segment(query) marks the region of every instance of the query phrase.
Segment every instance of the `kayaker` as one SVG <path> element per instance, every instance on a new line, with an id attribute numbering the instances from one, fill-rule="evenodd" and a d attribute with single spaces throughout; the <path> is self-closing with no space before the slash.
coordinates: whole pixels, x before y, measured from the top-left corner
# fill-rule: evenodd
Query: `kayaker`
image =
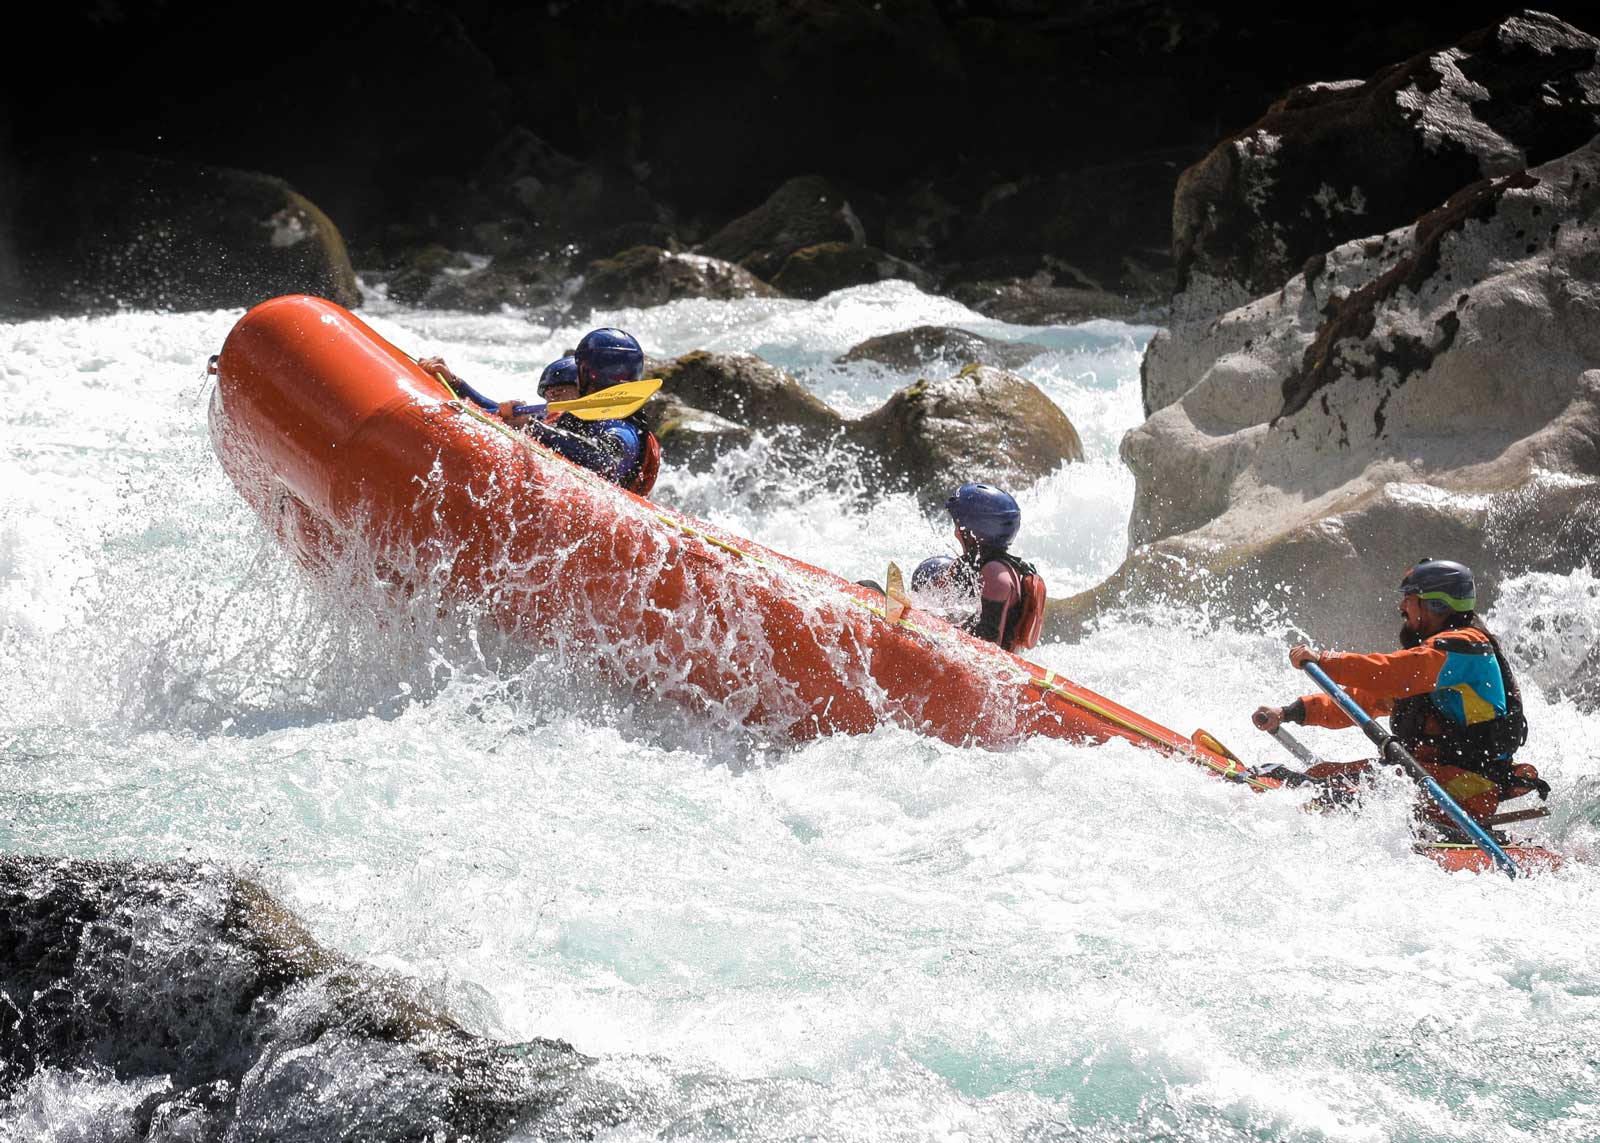
<path id="1" fill-rule="evenodd" d="M 586 421 L 567 413 L 549 423 L 532 415 L 517 415 L 513 411 L 520 399 L 500 403 L 500 416 L 564 457 L 642 496 L 652 491 L 661 465 L 660 444 L 639 412 L 626 418 Z M 576 389 L 570 396 L 585 396 L 610 386 L 641 379 L 645 359 L 638 341 L 622 330 L 604 327 L 586 334 L 572 356 Z M 540 382 L 540 395 L 551 401 L 567 399 L 556 395 L 568 381 L 562 358 L 546 367 Z M 447 380 L 457 380 L 440 357 L 418 361 L 425 370 L 444 374 Z"/>
<path id="2" fill-rule="evenodd" d="M 1034 567 L 1008 551 L 1021 526 L 1021 511 L 1013 496 L 990 484 L 971 482 L 963 484 L 946 501 L 963 552 L 941 571 L 928 568 L 932 560 L 925 560 L 913 574 L 913 586 L 925 568 L 930 583 L 937 579 L 966 594 L 977 608 L 959 623 L 962 629 L 1011 651 L 1027 650 L 1037 644 L 1042 626 L 1046 594 L 1045 583 Z"/>
<path id="3" fill-rule="evenodd" d="M 1518 685 L 1498 643 L 1475 614 L 1475 577 L 1465 565 L 1449 560 L 1425 559 L 1407 571 L 1400 585 L 1401 651 L 1369 654 L 1321 652 L 1302 644 L 1290 649 L 1290 662 L 1298 669 L 1308 662 L 1316 663 L 1373 717 L 1389 715 L 1392 734 L 1471 817 L 1480 821 L 1495 814 L 1501 802 L 1536 792 L 1545 799 L 1551 790 L 1532 765 L 1514 762 L 1515 751 L 1526 741 L 1527 727 Z M 1284 721 L 1333 728 L 1352 726 L 1352 722 L 1330 697 L 1319 693 L 1304 696 L 1283 707 L 1262 706 L 1254 713 L 1254 724 L 1270 733 Z M 1371 760 L 1347 763 L 1321 762 L 1307 769 L 1307 776 L 1348 794 L 1377 764 Z"/>

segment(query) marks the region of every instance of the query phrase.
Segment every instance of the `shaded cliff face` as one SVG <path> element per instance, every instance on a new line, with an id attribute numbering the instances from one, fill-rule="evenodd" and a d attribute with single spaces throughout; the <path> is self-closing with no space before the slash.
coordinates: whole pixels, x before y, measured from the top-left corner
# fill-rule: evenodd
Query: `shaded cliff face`
<path id="1" fill-rule="evenodd" d="M 1130 0 L 1114 4 L 901 0 L 868 6 L 834 0 L 604 0 L 511 7 L 474 0 L 450 6 L 425 0 L 339 0 L 292 19 L 266 20 L 257 10 L 175 0 L 159 5 L 62 6 L 41 11 L 27 50 L 0 80 L 0 146 L 15 164 L 47 151 L 119 149 L 166 160 L 236 168 L 284 179 L 329 215 L 364 268 L 430 242 L 510 257 L 578 245 L 582 264 L 639 244 L 693 246 L 801 174 L 850 180 L 867 229 L 854 239 L 929 272 L 946 286 L 1024 278 L 1044 289 L 1085 289 L 1159 299 L 1166 295 L 1171 194 L 1183 169 L 1294 85 L 1325 76 L 1363 75 L 1492 22 L 1504 7 L 1470 2 L 1423 15 L 1371 2 L 1241 22 L 1224 9 Z M 545 160 L 496 163 L 508 137 L 543 139 Z M 1598 19 L 1581 4 L 1555 6 L 1580 24 Z M 884 217 L 868 218 L 863 202 L 884 195 Z"/>
<path id="2" fill-rule="evenodd" d="M 1550 161 L 1575 149 L 1600 132 L 1600 40 L 1543 13 L 1527 12 L 1476 31 L 1455 44 L 1387 67 L 1365 82 L 1316 83 L 1291 91 L 1246 131 L 1221 142 L 1181 178 L 1174 204 L 1174 247 L 1183 295 L 1180 318 L 1229 307 L 1282 286 L 1309 259 L 1345 242 L 1405 225 L 1468 183 Z"/>

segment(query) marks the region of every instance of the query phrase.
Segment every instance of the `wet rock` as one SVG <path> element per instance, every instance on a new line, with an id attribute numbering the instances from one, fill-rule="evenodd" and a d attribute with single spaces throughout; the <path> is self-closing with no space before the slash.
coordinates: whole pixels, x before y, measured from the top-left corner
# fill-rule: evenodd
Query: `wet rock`
<path id="1" fill-rule="evenodd" d="M 956 483 L 972 480 L 988 481 L 1009 489 L 1024 487 L 1066 463 L 1082 459 L 1082 444 L 1069 419 L 1036 385 L 1014 374 L 988 366 L 971 366 L 942 381 L 920 381 L 895 393 L 881 408 L 849 425 L 848 440 L 874 459 L 885 485 L 912 491 L 930 503 L 941 500 Z"/>
<path id="2" fill-rule="evenodd" d="M 133 1126 L 147 1139 L 362 1140 L 498 1139 L 555 1111 L 581 1131 L 616 1113 L 591 1113 L 569 1102 L 592 1062 L 553 1040 L 506 1047 L 473 1035 L 429 1005 L 405 982 L 354 964 L 317 944 L 293 915 L 255 883 L 204 865 L 98 862 L 11 856 L 0 858 L 0 999 L 8 1016 L 0 1024 L 0 1099 L 41 1069 L 113 1068 L 120 1079 L 161 1078 L 168 1083 L 137 1108 Z"/>
<path id="3" fill-rule="evenodd" d="M 818 174 L 790 179 L 773 192 L 760 206 L 726 224 L 701 245 L 701 253 L 739 264 L 769 282 L 797 250 L 826 243 L 867 244 L 872 234 L 867 221 L 876 218 L 876 204 L 872 197 Z"/>
<path id="4" fill-rule="evenodd" d="M 258 173 L 151 159 L 120 152 L 82 153 L 33 164 L 19 177 L 14 206 L 16 272 L 9 276 L 13 297 L 0 299 L 0 307 L 42 314 L 90 312 L 128 308 L 175 310 L 248 307 L 270 296 L 300 292 L 317 294 L 351 307 L 360 301 L 355 276 L 340 233 L 325 214 L 281 179 Z"/>
<path id="5" fill-rule="evenodd" d="M 415 305 L 424 303 L 433 289 L 449 272 L 464 273 L 472 268 L 472 262 L 464 255 L 450 250 L 441 245 L 433 244 L 417 250 L 408 251 L 397 259 L 398 266 L 387 275 L 387 296 L 393 300 Z"/>
<path id="6" fill-rule="evenodd" d="M 777 291 L 738 265 L 702 255 L 671 252 L 656 246 L 636 246 L 605 259 L 592 261 L 584 271 L 583 282 L 572 299 L 574 308 L 580 312 L 609 308 L 653 306 L 684 298 L 727 299 L 776 296 Z"/>
<path id="7" fill-rule="evenodd" d="M 1393 638 L 1393 597 L 1398 574 L 1422 555 L 1460 559 L 1477 571 L 1482 605 L 1492 605 L 1499 580 L 1522 571 L 1571 572 L 1600 550 L 1600 179 L 1600 143 L 1592 142 L 1552 163 L 1473 184 L 1408 227 L 1345 244 L 1318 258 L 1276 292 L 1208 321 L 1179 322 L 1151 343 L 1144 365 L 1151 418 L 1124 439 L 1123 455 L 1137 477 L 1129 560 L 1119 574 L 1119 591 L 1230 601 L 1242 609 L 1278 602 L 1318 640 L 1385 646 Z"/>
<path id="8" fill-rule="evenodd" d="M 1047 347 L 1036 343 L 1004 341 L 957 328 L 940 326 L 919 326 L 911 329 L 871 338 L 855 346 L 837 359 L 837 363 L 874 362 L 899 370 L 916 370 L 934 368 L 958 369 L 974 364 L 1013 369 L 1048 351 Z"/>
<path id="9" fill-rule="evenodd" d="M 682 356 L 660 369 L 664 392 L 694 408 L 708 412 L 740 426 L 769 431 L 789 431 L 808 441 L 824 441 L 840 433 L 845 420 L 781 369 L 749 353 L 726 354 L 697 351 Z"/>
<path id="10" fill-rule="evenodd" d="M 754 431 L 749 427 L 694 407 L 671 395 L 662 395 L 655 398 L 648 407 L 653 429 L 662 446 L 664 463 L 696 472 L 708 470 L 723 454 L 748 446 L 754 438 Z"/>
<path id="11" fill-rule="evenodd" d="M 1054 275 L 1047 272 L 1028 279 L 991 280 L 962 282 L 947 291 L 955 300 L 988 317 L 1014 324 L 1035 325 L 1070 324 L 1102 318 L 1131 320 L 1149 314 L 1148 304 L 1101 290 L 1056 285 Z"/>
<path id="12" fill-rule="evenodd" d="M 839 289 L 888 280 L 906 280 L 925 290 L 932 290 L 934 283 L 932 276 L 918 267 L 872 246 L 841 242 L 827 242 L 802 248 L 790 254 L 772 280 L 772 286 L 788 296 L 813 300 Z"/>
<path id="13" fill-rule="evenodd" d="M 561 298 L 566 283 L 565 262 L 551 262 L 539 257 L 497 258 L 487 266 L 458 275 L 448 273 L 438 278 L 422 302 L 427 306 L 481 313 L 494 313 L 506 308 L 525 310 L 556 304 Z"/>
<path id="14" fill-rule="evenodd" d="M 1251 127 L 1223 141 L 1181 177 L 1173 206 L 1173 241 L 1185 303 L 1197 316 L 1222 312 L 1282 286 L 1311 258 L 1346 242 L 1404 225 L 1474 181 L 1549 161 L 1578 147 L 1600 130 L 1600 41 L 1550 16 L 1528 10 L 1470 35 L 1450 49 L 1418 55 L 1362 81 L 1314 84 L 1292 90 Z"/>

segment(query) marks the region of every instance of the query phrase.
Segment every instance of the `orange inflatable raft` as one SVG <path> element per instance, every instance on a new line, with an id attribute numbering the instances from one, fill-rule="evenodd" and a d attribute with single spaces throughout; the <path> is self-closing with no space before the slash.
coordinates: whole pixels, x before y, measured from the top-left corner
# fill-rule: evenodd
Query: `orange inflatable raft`
<path id="1" fill-rule="evenodd" d="M 484 608 L 498 626 L 533 639 L 578 645 L 606 674 L 716 715 L 796 740 L 835 732 L 861 733 L 887 721 L 963 745 L 998 746 L 1038 735 L 1092 742 L 1119 737 L 1186 758 L 1260 790 L 1280 783 L 1048 671 L 920 612 L 900 614 L 883 595 L 633 495 L 561 458 L 465 403 L 348 311 L 324 299 L 299 295 L 274 298 L 250 310 L 232 329 L 218 357 L 210 418 L 214 447 L 231 481 L 283 544 L 312 566 L 358 544 L 398 577 L 425 572 L 443 583 L 446 595 Z"/>

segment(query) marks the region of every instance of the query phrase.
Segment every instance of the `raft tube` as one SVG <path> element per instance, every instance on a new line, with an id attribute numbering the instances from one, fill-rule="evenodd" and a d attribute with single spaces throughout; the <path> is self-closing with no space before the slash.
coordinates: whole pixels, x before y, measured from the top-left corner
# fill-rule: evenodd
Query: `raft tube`
<path id="1" fill-rule="evenodd" d="M 277 537 L 307 565 L 318 566 L 358 543 L 394 569 L 439 568 L 448 596 L 481 604 L 502 628 L 543 639 L 576 636 L 611 676 L 796 740 L 832 733 L 863 733 L 888 720 L 956 744 L 994 747 L 1037 735 L 1087 741 L 1119 737 L 1194 759 L 1225 775 L 1242 776 L 1243 767 L 1089 690 L 920 612 L 891 621 L 883 595 L 626 492 L 474 409 L 348 311 L 324 299 L 300 295 L 275 298 L 253 308 L 232 329 L 218 357 L 210 420 L 214 448 L 233 483 Z"/>

